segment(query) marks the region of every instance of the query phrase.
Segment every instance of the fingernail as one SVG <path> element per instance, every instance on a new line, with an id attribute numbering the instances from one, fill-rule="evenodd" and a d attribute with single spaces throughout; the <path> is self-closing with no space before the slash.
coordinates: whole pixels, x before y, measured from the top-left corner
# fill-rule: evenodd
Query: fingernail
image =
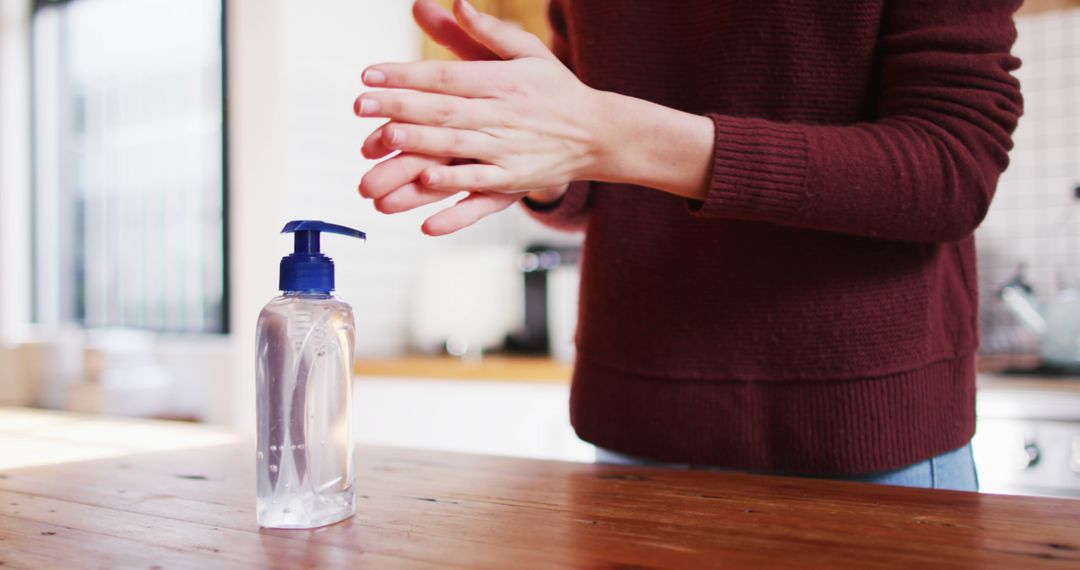
<path id="1" fill-rule="evenodd" d="M 371 86 L 375 86 L 383 84 L 386 80 L 386 76 L 384 72 L 374 69 L 368 69 L 363 73 L 362 78 L 364 83 Z"/>
<path id="2" fill-rule="evenodd" d="M 372 115 L 379 112 L 381 106 L 378 100 L 364 98 L 360 100 L 359 113 L 361 115 Z"/>
<path id="3" fill-rule="evenodd" d="M 390 146 L 398 146 L 402 143 L 404 138 L 404 134 L 398 129 L 389 129 L 389 142 Z"/>
<path id="4" fill-rule="evenodd" d="M 428 186 L 435 186 L 440 182 L 440 178 L 437 172 L 427 171 L 425 174 L 425 184 Z"/>

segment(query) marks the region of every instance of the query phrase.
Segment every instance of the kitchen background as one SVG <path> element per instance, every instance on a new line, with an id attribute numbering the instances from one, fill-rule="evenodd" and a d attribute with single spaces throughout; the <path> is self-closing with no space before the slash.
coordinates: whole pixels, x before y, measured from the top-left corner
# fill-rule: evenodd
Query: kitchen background
<path id="1" fill-rule="evenodd" d="M 358 73 L 374 62 L 446 56 L 422 38 L 410 19 L 410 1 L 342 0 L 300 1 L 221 0 L 0 0 L 0 403 L 201 421 L 252 429 L 254 412 L 254 324 L 259 308 L 276 293 L 277 263 L 292 242 L 277 233 L 288 219 L 319 218 L 359 227 L 370 234 L 366 245 L 328 238 L 324 249 L 337 261 L 339 295 L 354 305 L 358 325 L 357 438 L 362 442 L 588 461 L 593 453 L 569 428 L 566 406 L 577 281 L 576 254 L 582 236 L 549 231 L 515 209 L 453 236 L 434 239 L 420 234 L 420 223 L 435 207 L 393 216 L 380 215 L 354 192 L 360 177 L 372 164 L 359 155 L 360 142 L 377 124 L 351 115 L 352 100 L 362 89 Z M 1080 285 L 1080 40 L 1080 1 L 1029 1 L 1016 21 L 1026 112 L 1015 135 L 1016 147 L 988 218 L 979 230 L 984 344 L 976 446 L 984 490 L 1080 496 L 1080 383 L 1009 374 L 1009 369 L 1037 366 L 1040 339 L 1003 305 L 997 292 L 1018 273 L 1044 304 Z M 544 35 L 544 0 L 487 0 L 481 7 Z"/>

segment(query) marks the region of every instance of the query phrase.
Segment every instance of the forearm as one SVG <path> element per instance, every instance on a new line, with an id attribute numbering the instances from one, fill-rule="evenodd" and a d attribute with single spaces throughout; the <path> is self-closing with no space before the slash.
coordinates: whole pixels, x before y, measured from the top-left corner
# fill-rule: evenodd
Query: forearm
<path id="1" fill-rule="evenodd" d="M 597 99 L 601 112 L 597 114 L 597 157 L 588 178 L 596 181 L 630 184 L 652 188 L 687 198 L 702 199 L 707 195 L 714 147 L 714 123 L 707 117 L 684 112 L 640 99 L 608 92 L 598 92 Z"/>

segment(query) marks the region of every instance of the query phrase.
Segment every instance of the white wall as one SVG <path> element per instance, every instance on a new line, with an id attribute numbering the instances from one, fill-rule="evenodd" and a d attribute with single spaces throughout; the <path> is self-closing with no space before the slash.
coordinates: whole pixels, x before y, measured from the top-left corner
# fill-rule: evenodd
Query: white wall
<path id="1" fill-rule="evenodd" d="M 330 237 L 322 243 L 337 265 L 338 294 L 353 305 L 359 325 L 358 351 L 362 355 L 390 355 L 406 349 L 410 286 L 430 257 L 454 248 L 513 242 L 521 225 L 522 214 L 493 217 L 460 234 L 442 238 L 425 237 L 419 230 L 422 220 L 440 208 L 437 204 L 411 213 L 387 216 L 377 213 L 369 202 L 359 198 L 356 188 L 362 174 L 375 163 L 360 156 L 361 141 L 380 123 L 374 119 L 357 119 L 352 113 L 352 102 L 364 89 L 360 79 L 361 71 L 370 64 L 388 61 L 409 61 L 420 57 L 420 34 L 411 17 L 411 0 L 339 0 L 314 3 L 283 2 L 278 30 L 278 118 L 284 167 L 280 224 L 289 218 L 326 219 L 353 225 L 368 232 L 368 243 L 363 245 L 344 238 Z M 272 263 L 290 248 L 291 239 L 264 237 Z"/>

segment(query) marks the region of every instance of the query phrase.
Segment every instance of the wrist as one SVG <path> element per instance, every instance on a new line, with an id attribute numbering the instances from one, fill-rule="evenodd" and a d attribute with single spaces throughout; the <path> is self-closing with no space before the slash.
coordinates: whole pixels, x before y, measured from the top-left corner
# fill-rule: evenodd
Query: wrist
<path id="1" fill-rule="evenodd" d="M 692 114 L 640 99 L 615 93 L 597 91 L 596 136 L 591 172 L 587 179 L 615 183 L 630 184 L 652 188 L 684 197 L 702 199 L 707 191 L 714 144 L 714 124 L 707 116 Z"/>
<path id="2" fill-rule="evenodd" d="M 577 179 L 611 182 L 624 182 L 619 179 L 624 152 L 619 148 L 619 139 L 627 134 L 621 122 L 627 111 L 626 106 L 628 97 L 609 91 L 593 90 L 591 111 L 588 115 L 593 123 L 588 127 L 593 134 L 592 147 L 589 158 L 583 171 L 578 173 Z"/>

